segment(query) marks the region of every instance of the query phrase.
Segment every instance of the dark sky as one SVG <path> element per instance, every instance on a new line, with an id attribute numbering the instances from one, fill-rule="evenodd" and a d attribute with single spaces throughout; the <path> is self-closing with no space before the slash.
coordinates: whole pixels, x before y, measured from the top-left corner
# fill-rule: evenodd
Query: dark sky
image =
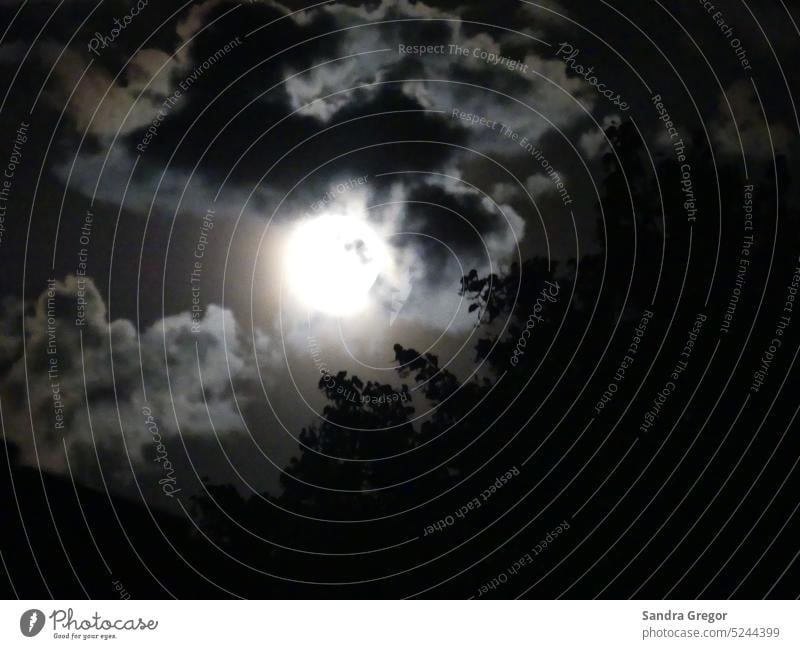
<path id="1" fill-rule="evenodd" d="M 740 257 L 743 187 L 756 187 L 758 250 L 748 281 L 762 289 L 742 298 L 740 317 L 766 317 L 765 330 L 717 352 L 711 339 L 701 352 L 732 360 L 751 344 L 757 361 L 776 314 L 761 312 L 764 295 L 779 302 L 791 277 L 798 197 L 792 178 L 798 155 L 797 68 L 798 11 L 793 2 L 718 0 L 716 8 L 688 0 L 336 1 L 315 6 L 294 0 L 156 2 L 0 1 L 1 163 L 6 173 L 0 196 L 0 398 L 5 438 L 18 449 L 21 463 L 163 509 L 181 511 L 165 493 L 156 430 L 185 495 L 202 491 L 202 481 L 232 485 L 240 494 L 282 496 L 284 471 L 301 451 L 300 430 L 321 423 L 329 400 L 318 385 L 322 367 L 400 388 L 414 379 L 398 374 L 396 344 L 434 355 L 466 388 L 502 380 L 506 369 L 482 358 L 480 338 L 508 342 L 529 317 L 515 306 L 534 302 L 542 285 L 519 270 L 525 262 L 547 268 L 539 275 L 572 287 L 578 275 L 601 286 L 563 291 L 560 305 L 574 320 L 545 341 L 564 353 L 581 350 L 586 385 L 600 366 L 603 387 L 620 364 L 604 352 L 623 343 L 649 305 L 657 314 L 658 329 L 690 329 L 703 308 L 719 332 Z M 362 218 L 386 242 L 390 260 L 372 289 L 367 310 L 342 319 L 304 309 L 293 302 L 283 271 L 287 240 L 299 222 L 322 211 Z M 542 415 L 556 430 L 560 414 L 591 413 L 602 391 L 573 384 L 562 394 L 556 366 L 534 381 L 538 398 L 559 390 Z M 512 312 L 491 321 L 458 290 L 468 271 L 507 279 Z M 663 380 L 651 377 L 646 391 L 624 397 L 633 409 L 624 429 L 633 433 Z M 414 395 L 414 429 L 436 424 L 437 401 L 420 388 Z M 536 364 L 514 377 L 522 395 Z M 655 295 L 652 304 L 626 299 L 639 292 Z M 753 370 L 742 370 L 744 393 Z M 592 322 L 608 317 L 609 330 Z"/>
<path id="2" fill-rule="evenodd" d="M 140 441 L 141 374 L 165 400 L 164 426 L 176 433 L 183 416 L 193 438 L 213 434 L 199 397 L 189 397 L 173 423 L 162 349 L 165 331 L 177 341 L 168 382 L 196 384 L 196 361 L 187 327 L 193 297 L 187 279 L 207 209 L 215 209 L 214 227 L 203 262 L 202 301 L 209 331 L 194 342 L 242 358 L 231 373 L 210 359 L 206 380 L 219 386 L 213 402 L 225 435 L 248 434 L 225 383 L 256 378 L 253 337 L 263 373 L 274 391 L 269 408 L 260 389 L 240 396 L 258 403 L 269 421 L 273 407 L 292 430 L 314 414 L 297 406 L 294 385 L 287 389 L 287 355 L 308 399 L 319 402 L 308 352 L 306 314 L 278 313 L 279 260 L 287 226 L 313 211 L 312 205 L 338 184 L 363 175 L 368 182 L 336 197 L 345 210 L 360 210 L 387 231 L 417 233 L 391 238 L 401 272 L 415 282 L 401 319 L 390 328 L 383 310 L 347 323 L 345 334 L 368 365 L 387 366 L 393 342 L 425 347 L 432 342 L 465 373 L 471 364 L 459 354 L 475 320 L 463 306 L 457 315 L 459 270 L 443 240 L 464 268 L 486 271 L 535 254 L 563 262 L 598 250 L 596 175 L 607 143 L 602 128 L 630 116 L 651 144 L 654 159 L 670 154 L 651 96 L 662 95 L 686 142 L 708 138 L 720 161 L 740 158 L 739 137 L 754 162 L 771 154 L 753 88 L 763 95 L 777 152 L 790 151 L 797 125 L 784 81 L 792 66 L 780 57 L 793 35 L 783 28 L 766 40 L 743 5 L 732 3 L 723 16 L 747 49 L 752 70 L 745 70 L 713 17 L 683 2 L 654 8 L 650 3 L 539 5 L 515 1 L 478 7 L 456 3 L 336 3 L 303 12 L 300 4 L 204 2 L 166 8 L 148 5 L 113 40 L 114 19 L 128 15 L 127 3 L 73 3 L 57 11 L 49 2 L 33 3 L 52 13 L 41 35 L 42 15 L 30 8 L 5 7 L 11 28 L 3 46 L 4 71 L 15 81 L 6 98 L 5 141 L 12 143 L 19 123 L 31 123 L 12 187 L 4 241 L 4 292 L 15 301 L 37 299 L 51 278 L 63 283 L 77 271 L 80 234 L 87 209 L 95 214 L 88 251 L 86 284 L 97 307 L 96 329 L 86 345 L 99 356 L 87 370 L 101 383 L 110 382 L 113 353 L 133 446 Z M 65 310 L 61 351 L 71 357 L 69 374 L 62 377 L 69 404 L 69 443 L 88 443 L 75 336 Z M 312 323 L 331 367 L 350 369 L 333 321 L 324 317 Z M 8 386 L 23 379 L 15 307 L 8 310 Z M 100 439 L 119 435 L 115 405 L 100 391 L 95 418 Z M 272 423 L 257 439 L 285 462 L 287 439 Z M 779 27 L 782 9 L 760 7 L 759 24 Z M 5 400 L 6 419 L 28 418 L 22 403 Z M 50 429 L 49 409 L 39 402 L 35 428 Z M 548 161 L 568 189 L 560 194 L 548 172 Z M 121 338 L 116 350 L 108 345 L 108 321 Z M 52 469 L 64 469 L 61 446 L 53 450 Z M 399 53 L 415 45 L 434 46 L 424 53 Z M 149 343 L 142 371 L 135 350 Z M 232 329 L 212 330 L 228 317 Z M 525 145 L 540 151 L 544 165 Z M 39 377 L 28 375 L 30 391 Z M 25 334 L 34 345 L 36 330 Z"/>

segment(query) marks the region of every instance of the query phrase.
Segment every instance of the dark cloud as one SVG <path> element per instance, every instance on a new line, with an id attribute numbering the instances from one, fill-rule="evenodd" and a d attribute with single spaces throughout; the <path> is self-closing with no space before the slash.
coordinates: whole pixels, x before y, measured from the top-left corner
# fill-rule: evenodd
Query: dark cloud
<path id="1" fill-rule="evenodd" d="M 453 254 L 467 268 L 487 265 L 492 261 L 493 241 L 496 237 L 512 239 L 512 231 L 516 225 L 518 235 L 521 228 L 512 215 L 510 224 L 505 221 L 503 214 L 477 192 L 465 191 L 454 192 L 455 184 L 449 186 L 427 183 L 416 183 L 410 187 L 406 196 L 406 218 L 403 225 L 404 230 L 413 234 L 404 241 L 419 249 L 421 257 L 426 260 L 426 280 L 432 284 L 442 281 L 452 282 L 452 278 L 442 273 L 442 268 L 454 263 Z"/>
<path id="2" fill-rule="evenodd" d="M 271 187 L 290 187 L 309 172 L 330 161 L 332 151 L 339 155 L 355 150 L 319 173 L 335 178 L 352 173 L 381 169 L 389 160 L 396 169 L 420 159 L 420 145 L 393 144 L 390 149 L 375 145 L 413 140 L 464 142 L 463 130 L 436 115 L 422 113 L 423 105 L 403 92 L 399 84 L 386 84 L 373 89 L 356 89 L 342 95 L 342 108 L 335 110 L 329 122 L 305 113 L 295 113 L 282 80 L 293 70 L 299 70 L 335 57 L 341 45 L 342 36 L 320 38 L 313 47 L 299 47 L 268 61 L 272 55 L 335 27 L 330 15 L 317 13 L 300 27 L 290 18 L 276 22 L 252 39 L 248 38 L 202 75 L 160 125 L 145 154 L 150 163 L 153 157 L 163 161 L 174 155 L 173 164 L 179 168 L 193 168 L 203 155 L 198 172 L 218 182 L 234 168 L 234 181 L 247 185 L 261 178 L 271 165 L 304 139 L 312 138 L 283 161 L 264 181 Z M 259 24 L 267 24 L 285 14 L 272 7 L 257 5 L 240 8 L 199 36 L 192 45 L 192 62 L 196 65 L 210 59 L 223 46 Z M 421 157 L 434 169 L 452 156 L 452 151 L 429 145 Z M 146 135 L 144 126 L 126 138 L 131 149 Z M 208 16 L 209 21 L 226 8 L 223 4 Z M 242 78 L 228 89 L 233 79 Z M 324 190 L 324 184 L 312 191 Z"/>
<path id="3" fill-rule="evenodd" d="M 72 469 L 82 481 L 91 481 L 100 453 L 106 474 L 123 479 L 116 491 L 130 483 L 129 461 L 136 471 L 151 477 L 161 469 L 151 460 L 158 441 L 163 442 L 177 462 L 185 442 L 209 449 L 227 443 L 227 437 L 244 438 L 247 428 L 237 408 L 248 408 L 252 399 L 261 399 L 256 365 L 268 367 L 277 361 L 270 338 L 256 331 L 255 340 L 242 329 L 230 311 L 211 305 L 195 319 L 189 312 L 166 318 L 137 333 L 134 323 L 127 320 L 108 321 L 106 305 L 92 281 L 70 276 L 51 285 L 25 313 L 25 358 L 22 343 L 23 304 L 7 298 L 0 312 L 0 366 L 7 368 L 0 385 L 7 437 L 20 448 L 23 460 L 57 473 L 67 473 L 65 446 L 74 459 Z M 146 419 L 148 412 L 157 421 L 157 442 Z M 76 327 L 76 317 L 86 320 L 82 327 Z"/>

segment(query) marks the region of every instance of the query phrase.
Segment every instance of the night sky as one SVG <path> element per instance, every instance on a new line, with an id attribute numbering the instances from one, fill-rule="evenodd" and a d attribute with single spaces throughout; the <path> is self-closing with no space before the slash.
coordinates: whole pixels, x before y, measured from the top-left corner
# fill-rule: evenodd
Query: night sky
<path id="1" fill-rule="evenodd" d="M 800 349 L 797 64 L 800 9 L 793 0 L 702 0 L 272 1 L 0 0 L 0 424 L 0 548 L 5 596 L 118 598 L 121 584 L 133 598 L 203 597 L 718 598 L 798 597 L 798 353 Z"/>

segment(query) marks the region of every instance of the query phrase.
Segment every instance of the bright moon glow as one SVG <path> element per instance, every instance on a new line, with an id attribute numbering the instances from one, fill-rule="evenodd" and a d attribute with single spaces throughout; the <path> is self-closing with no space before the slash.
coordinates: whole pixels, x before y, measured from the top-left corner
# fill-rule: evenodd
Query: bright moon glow
<path id="1" fill-rule="evenodd" d="M 363 220 L 351 216 L 328 214 L 300 223 L 291 234 L 286 251 L 285 264 L 286 277 L 293 294 L 311 309 L 338 316 L 351 315 L 361 310 L 367 305 L 369 292 L 386 263 L 387 255 L 384 243 L 374 230 Z"/>

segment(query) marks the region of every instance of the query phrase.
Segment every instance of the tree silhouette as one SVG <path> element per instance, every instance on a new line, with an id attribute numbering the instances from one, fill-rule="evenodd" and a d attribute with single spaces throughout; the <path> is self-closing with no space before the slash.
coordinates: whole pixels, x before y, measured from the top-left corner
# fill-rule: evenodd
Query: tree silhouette
<path id="1" fill-rule="evenodd" d="M 225 491 L 224 505 L 243 526 L 261 531 L 293 548 L 312 549 L 336 555 L 321 558 L 285 549 L 273 549 L 264 557 L 264 544 L 235 531 L 219 514 L 214 527 L 245 556 L 297 578 L 352 581 L 407 568 L 419 558 L 399 552 L 341 556 L 354 548 L 389 547 L 400 539 L 424 534 L 433 522 L 455 511 L 485 483 L 509 468 L 509 455 L 500 452 L 513 442 L 513 462 L 530 461 L 514 486 L 507 491 L 509 500 L 535 485 L 536 503 L 546 503 L 569 486 L 592 490 L 595 484 L 583 469 L 590 458 L 571 448 L 593 411 L 589 405 L 608 385 L 643 313 L 650 308 L 659 314 L 641 345 L 631 377 L 603 415 L 613 423 L 648 372 L 651 379 L 669 375 L 691 319 L 701 310 L 718 321 L 728 295 L 715 291 L 705 304 L 711 275 L 731 273 L 717 258 L 717 224 L 718 190 L 711 153 L 698 134 L 686 154 L 694 174 L 695 199 L 704 216 L 689 228 L 679 165 L 671 155 L 651 157 L 633 124 L 626 122 L 606 129 L 611 146 L 602 159 L 601 207 L 597 204 L 599 250 L 559 264 L 535 257 L 510 266 L 507 272 L 482 277 L 473 269 L 461 279 L 461 293 L 469 302 L 480 332 L 475 346 L 476 374 L 463 380 L 441 365 L 437 356 L 394 344 L 399 386 L 362 381 L 344 372 L 318 383 L 328 402 L 321 420 L 300 431 L 301 451 L 286 469 L 281 497 L 248 498 Z M 611 466 L 629 446 L 640 411 L 634 406 L 624 424 L 609 432 L 594 431 L 610 440 L 591 459 Z M 739 202 L 741 179 L 734 163 L 717 164 L 723 200 Z M 503 538 L 503 529 L 515 531 L 530 523 L 530 506 L 510 508 L 494 538 Z M 768 221 L 775 197 L 769 182 L 759 182 L 757 217 Z M 790 268 L 797 233 L 778 241 L 782 272 Z M 444 531 L 425 540 L 432 557 L 452 547 Z M 763 241 L 753 251 L 753 267 L 769 267 L 770 245 Z M 702 425 L 699 410 L 683 414 L 688 440 Z M 507 544 L 505 557 L 526 551 L 528 540 L 522 535 Z M 430 565 L 428 582 L 453 573 L 444 561 Z M 739 245 L 740 233 L 725 232 L 720 244 L 727 252 Z M 503 570 L 503 559 L 493 555 L 484 562 L 485 571 Z M 690 371 L 699 372 L 713 347 L 706 345 Z M 738 406 L 732 390 L 720 407 L 733 409 Z M 213 518 L 215 509 L 198 497 L 198 507 Z M 780 161 L 777 170 L 784 186 L 791 180 Z M 759 353 L 750 349 L 743 360 L 753 366 Z M 778 308 L 779 297 L 767 296 L 765 308 Z M 381 594 L 379 584 L 363 592 Z M 679 302 L 674 323 L 668 316 Z M 669 328 L 662 352 L 657 347 Z M 552 300 L 542 298 L 550 286 Z"/>

